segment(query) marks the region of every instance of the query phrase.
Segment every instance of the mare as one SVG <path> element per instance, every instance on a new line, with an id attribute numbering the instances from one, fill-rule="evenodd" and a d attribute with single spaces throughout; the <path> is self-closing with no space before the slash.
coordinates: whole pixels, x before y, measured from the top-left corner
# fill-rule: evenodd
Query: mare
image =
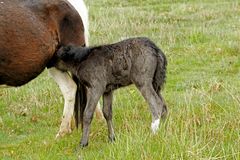
<path id="1" fill-rule="evenodd" d="M 159 129 L 160 117 L 165 116 L 167 112 L 167 107 L 162 96 L 161 96 L 160 92 L 166 78 L 166 71 L 167 61 L 165 56 L 161 50 L 150 40 L 144 37 L 140 37 L 138 38 L 131 38 L 114 44 L 97 46 L 98 47 L 85 47 L 70 45 L 61 47 L 57 52 L 56 56 L 58 57 L 57 64 L 58 67 L 64 70 L 68 70 L 78 78 L 79 82 L 82 86 L 82 93 L 85 95 L 81 97 L 86 104 L 81 105 L 79 109 L 81 113 L 80 118 L 83 130 L 80 146 L 84 147 L 88 145 L 88 141 L 90 129 L 90 126 L 95 108 L 99 99 L 103 94 L 103 113 L 107 122 L 108 130 L 108 136 L 110 141 L 113 141 L 115 138 L 112 120 L 112 105 L 113 91 L 118 88 L 134 84 L 148 103 L 152 114 L 152 121 L 151 128 L 154 134 Z"/>
<path id="2" fill-rule="evenodd" d="M 50 75 L 57 82 L 64 97 L 64 108 L 62 122 L 57 137 L 60 137 L 72 131 L 71 122 L 74 112 L 74 105 L 77 106 L 77 100 L 75 104 L 76 93 L 78 93 L 78 87 L 69 73 L 60 70 L 52 65 L 54 52 L 58 49 L 60 45 L 73 44 L 83 46 L 88 45 L 88 12 L 83 0 L 0 0 L 0 86 L 7 86 L 16 87 L 24 85 L 36 77 L 47 67 Z"/>

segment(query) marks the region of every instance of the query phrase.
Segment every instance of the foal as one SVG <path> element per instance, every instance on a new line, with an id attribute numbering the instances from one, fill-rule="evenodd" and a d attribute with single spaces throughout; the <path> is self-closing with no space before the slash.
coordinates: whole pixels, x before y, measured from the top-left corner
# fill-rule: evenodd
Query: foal
<path id="1" fill-rule="evenodd" d="M 160 121 L 160 117 L 167 113 L 167 108 L 163 98 L 160 93 L 160 91 L 165 81 L 167 61 L 165 56 L 161 50 L 150 40 L 147 38 L 139 37 L 141 38 L 132 38 L 114 44 L 83 48 L 82 47 L 70 46 L 61 47 L 57 52 L 58 62 L 58 67 L 62 69 L 71 71 L 79 80 L 85 91 L 86 101 L 85 105 L 81 107 L 82 112 L 81 116 L 83 131 L 82 139 L 80 143 L 81 147 L 87 146 L 89 134 L 90 125 L 96 105 L 101 96 L 103 95 L 103 110 L 104 116 L 107 122 L 109 140 L 112 141 L 115 139 L 112 121 L 112 101 L 113 91 L 118 88 L 132 84 L 135 84 L 138 89 L 148 103 L 152 114 L 152 121 L 151 128 L 154 134 L 158 129 Z"/>

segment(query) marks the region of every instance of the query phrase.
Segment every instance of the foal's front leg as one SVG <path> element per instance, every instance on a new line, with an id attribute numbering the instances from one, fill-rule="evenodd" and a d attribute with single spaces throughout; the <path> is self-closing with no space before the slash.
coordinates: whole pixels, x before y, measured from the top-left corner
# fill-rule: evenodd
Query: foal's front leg
<path id="1" fill-rule="evenodd" d="M 80 146 L 82 147 L 86 147 L 88 145 L 88 141 L 90 129 L 90 126 L 96 106 L 103 92 L 99 87 L 94 87 L 96 88 L 88 88 L 87 91 L 87 102 L 86 107 L 84 111 L 83 120 L 83 128 L 82 137 L 80 142 Z"/>
<path id="2" fill-rule="evenodd" d="M 103 113 L 107 123 L 108 129 L 108 137 L 111 142 L 113 142 L 115 140 L 115 136 L 113 127 L 112 118 L 112 104 L 113 92 L 108 92 L 110 93 L 104 93 L 103 98 Z"/>
<path id="3" fill-rule="evenodd" d="M 56 82 L 59 86 L 64 98 L 64 107 L 62 120 L 61 125 L 59 131 L 56 136 L 56 138 L 58 138 L 62 137 L 66 134 L 67 134 L 71 133 L 73 128 L 72 124 L 74 109 L 75 99 L 77 87 L 75 83 L 71 77 L 67 72 L 63 72 L 54 67 L 48 69 L 49 73 L 49 74 Z M 96 114 L 98 118 L 103 118 L 99 103 L 97 103 Z"/>

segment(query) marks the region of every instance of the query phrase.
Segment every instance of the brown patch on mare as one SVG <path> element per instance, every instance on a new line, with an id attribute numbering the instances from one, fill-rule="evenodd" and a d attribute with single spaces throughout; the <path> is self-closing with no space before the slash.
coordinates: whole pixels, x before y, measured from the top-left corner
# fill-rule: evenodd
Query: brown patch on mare
<path id="1" fill-rule="evenodd" d="M 0 69 L 0 85 L 5 84 L 11 86 L 19 86 L 28 82 L 40 74 L 44 69 L 52 58 L 56 50 L 59 45 L 65 45 L 70 43 L 80 45 L 84 45 L 85 42 L 84 37 L 84 32 L 82 20 L 76 10 L 65 0 L 10 0 L 0 0 L 4 2 L 0 4 Z"/>

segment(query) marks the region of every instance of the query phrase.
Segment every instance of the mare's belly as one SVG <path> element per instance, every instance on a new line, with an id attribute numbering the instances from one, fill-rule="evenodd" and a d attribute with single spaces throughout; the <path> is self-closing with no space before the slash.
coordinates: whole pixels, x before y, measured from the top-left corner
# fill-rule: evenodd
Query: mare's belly
<path id="1" fill-rule="evenodd" d="M 11 1 L 5 1 L 0 7 L 0 44 L 0 85 L 19 86 L 25 84 L 36 77 L 42 72 L 53 55 L 57 44 L 54 38 L 52 33 L 50 33 L 48 25 L 39 20 L 39 18 L 30 10 L 14 3 Z"/>

